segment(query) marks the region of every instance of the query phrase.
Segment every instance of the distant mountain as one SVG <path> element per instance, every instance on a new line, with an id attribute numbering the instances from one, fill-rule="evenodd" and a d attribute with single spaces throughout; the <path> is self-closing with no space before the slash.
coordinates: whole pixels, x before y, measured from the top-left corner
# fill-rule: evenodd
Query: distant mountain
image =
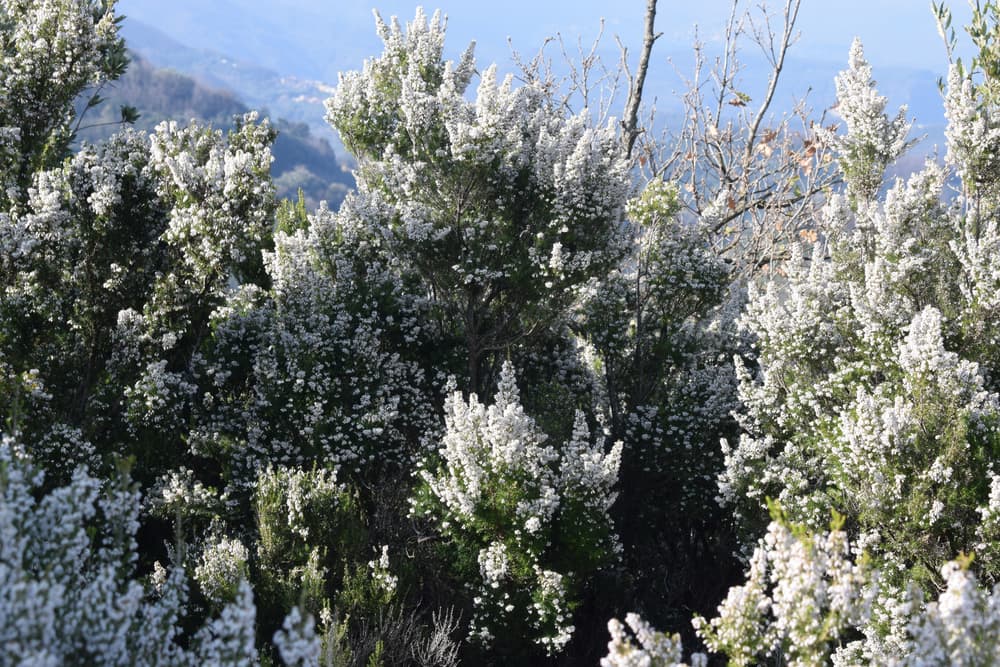
<path id="1" fill-rule="evenodd" d="M 231 127 L 234 116 L 246 113 L 250 108 L 232 91 L 206 85 L 189 76 L 167 69 L 158 68 L 137 54 L 133 54 L 133 59 L 124 77 L 101 92 L 104 103 L 86 112 L 78 138 L 85 141 L 98 141 L 117 129 L 121 105 L 132 105 L 139 111 L 140 117 L 135 126 L 149 132 L 162 120 L 176 120 L 182 122 L 194 119 L 220 127 Z M 273 147 L 274 159 L 272 172 L 280 197 L 294 198 L 301 187 L 309 204 L 314 206 L 324 199 L 335 209 L 354 184 L 352 175 L 338 160 L 335 152 L 326 138 L 317 136 L 306 123 L 279 118 L 272 121 L 279 134 Z"/>
<path id="2" fill-rule="evenodd" d="M 347 68 L 357 68 L 378 43 L 368 0 L 283 0 L 279 3 L 268 0 L 176 0 L 166 3 L 161 0 L 124 0 L 118 3 L 118 11 L 126 15 L 126 37 L 130 33 L 129 24 L 138 20 L 194 48 L 208 50 L 285 75 L 334 83 L 338 72 Z M 406 10 L 410 18 L 413 13 L 414 3 Z"/>
<path id="3" fill-rule="evenodd" d="M 267 111 L 268 115 L 306 124 L 314 134 L 328 140 L 336 148 L 341 148 L 336 134 L 325 121 L 323 101 L 332 94 L 334 88 L 321 82 L 282 75 L 268 68 L 246 61 L 236 59 L 224 52 L 191 48 L 176 41 L 157 29 L 132 18 L 127 18 L 123 25 L 123 34 L 130 49 L 152 64 L 182 72 L 209 86 L 231 90 L 251 108 Z M 213 7 L 215 3 L 205 3 Z"/>
<path id="4" fill-rule="evenodd" d="M 363 0 L 341 0 L 334 8 L 323 0 L 285 0 L 280 11 L 264 0 L 223 0 L 195 5 L 194 0 L 177 0 L 177 11 L 167 11 L 159 0 L 122 0 L 123 11 L 133 14 L 124 23 L 124 33 L 131 47 L 153 63 L 188 73 L 207 84 L 231 89 L 250 107 L 268 109 L 272 115 L 307 124 L 314 135 L 327 138 L 339 153 L 345 152 L 335 133 L 324 121 L 323 100 L 332 94 L 337 71 L 358 69 L 366 58 L 378 53 L 381 45 L 374 33 L 370 11 Z M 916 67 L 893 66 L 874 69 L 880 92 L 889 98 L 889 112 L 905 103 L 909 108 L 908 115 L 919 123 L 914 135 L 927 137 L 915 152 L 920 159 L 936 145 L 943 146 L 943 109 L 936 83 L 939 73 Z M 835 104 L 834 76 L 847 66 L 847 50 L 826 53 L 796 46 L 790 53 L 772 109 L 778 114 L 791 109 L 804 94 L 817 116 Z M 681 111 L 678 94 L 685 88 L 681 76 L 692 75 L 693 57 L 688 40 L 675 38 L 658 43 L 646 87 L 646 100 L 655 100 L 661 122 L 667 122 Z M 465 43 L 458 33 L 481 34 L 484 40 L 477 45 L 478 60 L 484 64 L 498 59 L 502 71 L 514 71 L 506 41 L 498 33 L 498 22 L 485 19 L 496 11 L 483 5 L 451 19 L 465 21 L 447 46 L 447 54 L 455 56 Z M 545 5 L 514 42 L 528 58 L 543 41 L 539 34 L 553 34 L 558 28 L 560 11 Z M 749 47 L 743 50 L 745 92 L 756 102 L 766 86 L 768 66 L 757 50 Z M 613 39 L 606 35 L 598 54 L 610 65 L 616 64 L 620 55 Z M 557 72 L 562 69 L 559 45 L 550 44 L 546 49 Z M 707 34 L 705 57 L 711 63 L 717 43 Z M 580 31 L 580 25 L 567 28 L 567 48 L 572 55 L 576 46 L 571 30 Z M 613 25 L 610 30 L 636 33 L 629 26 Z M 134 17 L 156 17 L 156 28 Z M 471 27 L 465 14 L 478 15 L 480 22 Z M 167 35 L 176 35 L 199 48 L 185 46 Z M 388 2 L 387 15 L 401 2 Z M 412 8 L 401 14 L 404 21 L 412 17 Z"/>

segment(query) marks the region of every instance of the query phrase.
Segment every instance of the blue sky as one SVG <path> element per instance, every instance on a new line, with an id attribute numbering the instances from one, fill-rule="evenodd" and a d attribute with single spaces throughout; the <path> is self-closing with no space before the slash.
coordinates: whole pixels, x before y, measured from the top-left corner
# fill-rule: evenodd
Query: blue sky
<path id="1" fill-rule="evenodd" d="M 798 25 L 803 35 L 796 52 L 803 57 L 845 60 L 850 43 L 855 36 L 861 37 L 871 61 L 877 66 L 912 66 L 937 70 L 944 61 L 944 50 L 937 32 L 929 0 L 803 0 Z M 635 0 L 625 3 L 514 0 L 502 2 L 474 3 L 456 1 L 439 3 L 449 15 L 453 34 L 460 39 L 472 38 L 486 27 L 489 34 L 504 33 L 514 36 L 517 42 L 535 43 L 546 34 L 559 31 L 566 35 L 578 34 L 593 35 L 602 16 L 606 19 L 607 32 L 617 32 L 626 43 L 636 44 L 640 41 L 645 1 Z M 665 33 L 659 46 L 665 51 L 687 48 L 697 23 L 704 38 L 720 35 L 730 8 L 729 0 L 659 0 L 657 28 Z M 383 13 L 412 14 L 412 4 L 403 2 L 385 2 Z M 968 12 L 965 0 L 958 0 L 954 9 L 957 26 Z M 744 1 L 741 6 L 754 6 L 760 3 Z"/>
<path id="2" fill-rule="evenodd" d="M 376 4 L 366 0 L 218 0 L 209 2 L 190 0 L 120 0 L 118 10 L 159 28 L 189 46 L 209 48 L 228 41 L 219 35 L 228 30 L 238 32 L 249 24 L 286 42 L 280 49 L 288 59 L 300 51 L 303 68 L 316 67 L 315 59 L 336 59 L 338 53 L 371 52 L 379 46 L 371 28 L 371 8 L 377 5 L 384 16 L 412 17 L 416 5 L 413 1 L 385 0 Z M 877 66 L 910 66 L 942 71 L 945 53 L 937 35 L 928 0 L 803 0 L 799 24 L 803 37 L 795 52 L 801 57 L 844 61 L 853 36 L 862 37 L 870 60 Z M 491 59 L 506 57 L 506 37 L 512 37 L 516 46 L 528 51 L 546 36 L 558 32 L 573 42 L 580 35 L 586 40 L 595 36 L 601 17 L 605 18 L 608 37 L 618 34 L 625 42 L 636 47 L 641 37 L 644 0 L 614 3 L 592 0 L 510 0 L 483 2 L 441 0 L 435 4 L 449 16 L 449 38 L 453 48 L 477 38 L 480 54 Z M 660 0 L 657 26 L 665 35 L 658 47 L 663 54 L 688 48 L 696 22 L 707 39 L 719 34 L 728 14 L 729 0 Z M 956 25 L 968 12 L 966 2 L 955 0 Z M 201 31 L 192 16 L 207 15 L 214 8 L 220 19 L 206 19 Z M 759 4 L 741 0 L 743 6 Z M 436 7 L 426 3 L 428 13 Z M 184 22 L 183 13 L 193 14 Z M 227 14 L 233 21 L 221 20 Z M 261 53 L 265 60 L 273 55 Z"/>

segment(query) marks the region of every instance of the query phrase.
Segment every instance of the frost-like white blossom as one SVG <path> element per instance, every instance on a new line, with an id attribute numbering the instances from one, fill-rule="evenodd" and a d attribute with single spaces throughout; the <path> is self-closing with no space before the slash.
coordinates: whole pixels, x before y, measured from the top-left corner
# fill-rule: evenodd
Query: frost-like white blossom
<path id="1" fill-rule="evenodd" d="M 618 619 L 612 619 L 607 623 L 611 639 L 608 644 L 608 653 L 600 662 L 601 667 L 687 667 L 687 663 L 682 662 L 682 646 L 678 635 L 670 636 L 655 629 L 637 614 L 630 613 L 626 615 L 627 628 Z M 707 656 L 695 653 L 691 658 L 691 667 L 704 667 L 707 663 Z M 628 633 L 629 628 L 634 635 L 636 642 Z"/>
<path id="2" fill-rule="evenodd" d="M 217 603 L 227 602 L 235 598 L 238 592 L 240 584 L 248 578 L 248 552 L 245 546 L 237 539 L 222 538 L 205 546 L 200 561 L 194 569 L 193 575 L 207 599 Z"/>
<path id="3" fill-rule="evenodd" d="M 56 165 L 72 139 L 70 122 L 74 117 L 74 102 L 85 89 L 116 78 L 123 72 L 114 62 L 125 55 L 113 2 L 96 3 L 91 0 L 51 0 L 44 2 L 25 2 L 21 0 L 4 0 L 0 5 L 0 16 L 4 17 L 4 57 L 0 65 L 0 166 L 0 201 L 5 205 L 18 201 L 30 181 L 31 169 Z"/>
<path id="4" fill-rule="evenodd" d="M 1000 241 L 994 217 L 988 160 L 975 152 L 993 150 L 982 90 L 953 70 L 948 81 L 949 155 L 944 166 L 932 163 L 878 195 L 884 168 L 902 147 L 906 127 L 902 114 L 890 121 L 883 114 L 885 100 L 876 95 L 858 46 L 852 49 L 850 70 L 838 80 L 839 112 L 848 122 L 847 135 L 837 140 L 849 196 L 830 201 L 818 226 L 825 233 L 807 248 L 796 249 L 782 268 L 783 276 L 752 288 L 740 325 L 752 343 L 752 353 L 738 360 L 741 434 L 737 442 L 724 442 L 725 471 L 719 478 L 720 498 L 749 526 L 760 525 L 766 499 L 775 499 L 792 520 L 819 535 L 833 510 L 846 514 L 856 556 L 879 574 L 877 591 L 868 581 L 866 613 L 847 622 L 865 638 L 844 646 L 833 658 L 837 664 L 890 663 L 898 658 L 921 611 L 920 599 L 931 599 L 943 582 L 936 572 L 961 553 L 976 554 L 971 571 L 990 585 L 998 580 L 997 528 L 991 510 L 993 446 L 1000 426 L 995 325 L 997 274 L 993 250 Z M 821 645 L 830 629 L 807 618 L 812 604 L 799 600 L 784 627 L 776 595 L 767 600 L 776 622 L 767 627 L 787 638 L 793 649 L 808 652 Z M 768 574 L 792 587 L 804 570 L 780 573 L 768 561 Z M 729 648 L 743 646 L 738 640 L 756 632 L 749 627 L 733 631 Z M 772 650 L 779 638 L 758 634 L 757 650 Z M 945 186 L 957 176 L 962 194 L 949 202 Z M 931 665 L 955 659 L 928 656 Z"/>
<path id="5" fill-rule="evenodd" d="M 243 487 L 254 483 L 257 469 L 271 461 L 307 466 L 314 460 L 354 475 L 370 467 L 410 464 L 413 448 L 407 436 L 431 430 L 436 422 L 424 370 L 405 349 L 425 341 L 420 310 L 400 279 L 371 248 L 371 240 L 347 218 L 322 208 L 311 217 L 308 230 L 276 234 L 274 252 L 265 256 L 271 287 L 267 292 L 248 286 L 232 296 L 212 314 L 214 337 L 206 374 L 210 375 L 212 400 L 200 409 L 194 447 L 211 451 L 221 438 L 235 438 L 246 445 L 231 451 L 235 482 Z M 248 371 L 232 373 L 248 358 Z"/>
<path id="6" fill-rule="evenodd" d="M 582 414 L 578 414 L 572 439 L 561 447 L 553 446 L 521 406 L 512 363 L 503 366 L 494 404 L 482 405 L 474 393 L 467 402 L 457 390 L 446 401 L 446 427 L 438 454 L 423 461 L 419 472 L 423 485 L 413 502 L 415 513 L 433 517 L 443 532 L 465 548 L 474 548 L 482 578 L 475 599 L 472 633 L 487 644 L 507 626 L 526 623 L 535 642 L 556 654 L 570 640 L 573 630 L 570 606 L 573 584 L 584 581 L 594 568 L 610 557 L 615 545 L 608 510 L 613 502 L 622 445 L 617 443 L 605 454 L 602 438 L 592 441 Z M 556 571 L 546 567 L 557 527 L 584 535 L 589 542 L 570 557 L 578 559 L 578 568 L 573 573 Z"/>
<path id="7" fill-rule="evenodd" d="M 539 81 L 515 85 L 513 76 L 499 76 L 495 66 L 482 68 L 475 94 L 466 94 L 476 69 L 471 45 L 457 63 L 443 61 L 446 22 L 438 13 L 429 19 L 420 9 L 405 30 L 395 18 L 388 25 L 377 16 L 377 28 L 385 48 L 381 55 L 366 62 L 362 71 L 342 73 L 334 96 L 326 102 L 328 119 L 358 159 L 358 188 L 341 209 L 371 232 L 403 269 L 418 275 L 437 310 L 450 328 L 464 332 L 473 391 L 483 386 L 476 376 L 484 357 L 547 326 L 573 302 L 577 285 L 612 268 L 626 251 L 620 215 L 631 183 L 615 123 L 593 128 L 586 110 L 570 117 Z"/>
<path id="8" fill-rule="evenodd" d="M 221 605 L 221 611 L 184 642 L 181 623 L 187 613 L 187 579 L 182 566 L 162 572 L 150 590 L 135 575 L 140 496 L 131 485 L 111 481 L 103 483 L 77 468 L 68 484 L 41 492 L 43 476 L 6 435 L 0 442 L 0 620 L 0 663 L 59 665 L 83 659 L 93 665 L 252 665 L 258 660 L 254 641 L 255 609 L 251 588 L 244 580 L 238 584 L 230 602 Z"/>
<path id="9" fill-rule="evenodd" d="M 391 597 L 395 595 L 398 583 L 398 577 L 392 574 L 390 568 L 389 553 L 389 549 L 388 545 L 382 545 L 379 558 L 376 560 L 369 561 L 368 566 L 372 580 L 376 587 L 380 589 L 383 595 L 387 597 Z"/>
<path id="10" fill-rule="evenodd" d="M 851 197 L 864 201 L 873 199 L 881 186 L 884 172 L 911 144 L 906 139 L 911 124 L 906 120 L 904 106 L 893 119 L 885 116 L 886 98 L 878 94 L 872 76 L 872 68 L 865 58 L 860 40 L 856 38 L 850 49 L 848 69 L 838 75 L 835 80 L 838 103 L 837 112 L 846 124 L 846 135 L 839 137 L 827 136 L 836 147 L 842 170 L 848 185 L 848 192 Z"/>
<path id="11" fill-rule="evenodd" d="M 951 561 L 942 566 L 941 575 L 946 587 L 935 601 L 930 602 L 922 612 L 914 616 L 909 625 L 905 658 L 893 660 L 891 664 L 917 667 L 942 666 L 946 665 L 965 666 L 996 664 L 1000 659 L 1000 588 L 995 587 L 992 591 L 983 588 L 973 573 L 959 562 Z"/>
<path id="12" fill-rule="evenodd" d="M 828 657 L 842 633 L 865 622 L 870 614 L 874 578 L 851 561 L 851 553 L 846 535 L 838 530 L 812 536 L 796 534 L 781 522 L 772 522 L 751 559 L 746 584 L 733 588 L 719 607 L 719 616 L 709 622 L 701 618 L 696 619 L 695 626 L 711 651 L 726 653 L 737 664 L 749 664 L 756 659 L 781 653 L 788 664 L 802 667 L 820 663 Z"/>
<path id="13" fill-rule="evenodd" d="M 315 622 L 311 614 L 303 614 L 297 605 L 290 612 L 284 620 L 281 628 L 275 633 L 274 642 L 284 664 L 290 667 L 311 667 L 320 665 L 321 641 L 316 633 Z"/>

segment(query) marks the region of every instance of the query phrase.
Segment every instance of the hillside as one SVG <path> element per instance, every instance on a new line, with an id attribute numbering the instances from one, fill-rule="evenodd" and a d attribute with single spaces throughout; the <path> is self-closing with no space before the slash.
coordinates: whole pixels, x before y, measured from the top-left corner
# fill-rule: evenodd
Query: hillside
<path id="1" fill-rule="evenodd" d="M 340 152 L 341 147 L 335 133 L 325 121 L 323 101 L 332 94 L 333 88 L 329 84 L 270 68 L 255 61 L 244 60 L 225 49 L 227 42 L 220 43 L 213 49 L 193 48 L 179 42 L 155 27 L 130 18 L 123 27 L 123 33 L 131 51 L 154 65 L 185 73 L 207 86 L 234 91 L 243 102 L 255 109 L 267 108 L 273 116 L 307 124 L 313 134 L 326 139 Z"/>
<path id="2" fill-rule="evenodd" d="M 126 76 L 100 92 L 105 102 L 87 112 L 78 135 L 80 140 L 94 143 L 116 131 L 122 105 L 132 105 L 141 114 L 134 126 L 148 132 L 164 120 L 185 121 L 195 119 L 220 127 L 230 126 L 234 117 L 257 107 L 248 105 L 230 90 L 201 83 L 192 77 L 173 70 L 156 67 L 134 51 Z M 279 133 L 273 148 L 274 161 L 271 169 L 280 197 L 295 198 L 298 188 L 302 189 L 310 207 L 324 199 L 335 209 L 353 184 L 353 176 L 339 161 L 328 139 L 314 134 L 307 123 L 278 117 L 272 121 Z M 267 108 L 261 108 L 263 114 L 275 117 Z"/>

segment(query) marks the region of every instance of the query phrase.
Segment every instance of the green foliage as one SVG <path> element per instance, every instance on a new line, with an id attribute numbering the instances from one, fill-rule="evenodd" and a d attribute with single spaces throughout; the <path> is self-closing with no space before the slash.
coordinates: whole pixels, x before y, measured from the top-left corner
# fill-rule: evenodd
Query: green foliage
<path id="1" fill-rule="evenodd" d="M 254 497 L 257 534 L 255 566 L 255 577 L 264 627 L 274 626 L 293 605 L 318 618 L 321 611 L 331 603 L 340 588 L 341 574 L 348 565 L 356 561 L 366 536 L 356 501 L 344 486 L 337 484 L 334 473 L 320 469 L 310 472 L 285 468 L 269 468 L 260 473 Z"/>
<path id="2" fill-rule="evenodd" d="M 421 280 L 445 336 L 463 339 L 469 389 L 484 393 L 505 349 L 532 342 L 565 314 L 579 284 L 612 268 L 624 252 L 620 237 L 620 211 L 628 186 L 625 162 L 619 154 L 614 127 L 592 128 L 583 114 L 569 118 L 538 82 L 515 88 L 511 77 L 499 82 L 494 66 L 483 72 L 474 103 L 463 96 L 476 69 L 470 46 L 456 64 L 442 60 L 446 26 L 438 13 L 430 21 L 420 11 L 405 32 L 395 19 L 387 26 L 379 17 L 377 27 L 385 46 L 384 54 L 367 62 L 363 71 L 344 74 L 336 94 L 328 103 L 328 118 L 359 162 L 359 189 L 346 210 L 383 242 L 389 255 Z"/>
<path id="3" fill-rule="evenodd" d="M 578 412 L 570 440 L 560 448 L 545 444 L 546 437 L 520 405 L 511 363 L 504 364 L 495 404 L 487 408 L 473 395 L 467 404 L 457 391 L 446 402 L 446 431 L 441 442 L 440 457 L 429 457 L 421 463 L 420 480 L 413 502 L 414 514 L 432 519 L 454 553 L 453 571 L 462 579 L 480 581 L 474 589 L 472 635 L 482 644 L 508 656 L 528 657 L 534 652 L 525 642 L 528 638 L 554 656 L 570 639 L 574 628 L 571 622 L 581 589 L 598 570 L 612 561 L 618 545 L 607 512 L 613 501 L 621 445 L 617 443 L 607 455 L 600 440 L 592 444 L 583 414 Z"/>

